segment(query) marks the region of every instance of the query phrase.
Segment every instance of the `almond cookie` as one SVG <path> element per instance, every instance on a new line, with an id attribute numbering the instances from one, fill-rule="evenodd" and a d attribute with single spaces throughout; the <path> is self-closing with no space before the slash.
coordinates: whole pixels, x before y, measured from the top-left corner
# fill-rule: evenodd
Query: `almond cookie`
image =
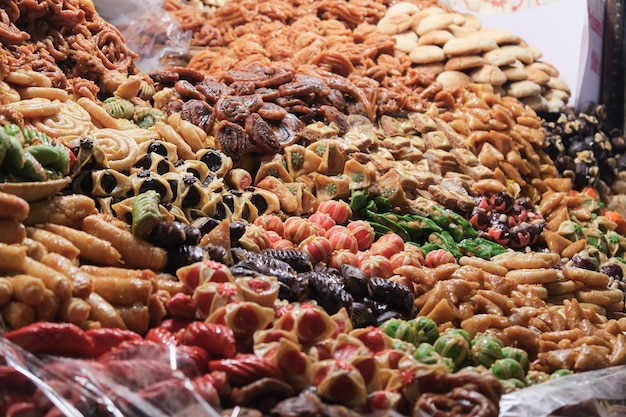
<path id="1" fill-rule="evenodd" d="M 418 46 L 429 45 L 434 45 L 443 46 L 445 43 L 454 38 L 454 35 L 450 32 L 446 30 L 434 30 L 423 35 L 419 37 L 418 42 Z"/>
<path id="2" fill-rule="evenodd" d="M 549 75 L 543 71 L 535 69 L 531 69 L 526 71 L 528 75 L 528 80 L 540 85 L 546 85 L 550 80 L 550 75 Z"/>
<path id="3" fill-rule="evenodd" d="M 433 62 L 435 63 L 422 64 L 418 64 L 413 66 L 413 68 L 425 71 L 436 75 L 442 73 L 444 70 L 444 63 L 442 62 Z"/>
<path id="4" fill-rule="evenodd" d="M 388 8 L 386 12 L 385 17 L 387 17 L 399 14 L 412 15 L 420 10 L 418 6 L 412 3 L 408 2 L 401 2 L 393 5 Z"/>
<path id="5" fill-rule="evenodd" d="M 493 65 L 501 67 L 501 66 L 510 65 L 514 64 L 517 60 L 515 54 L 510 51 L 501 48 L 497 48 L 483 53 L 483 58 L 489 63 Z"/>
<path id="6" fill-rule="evenodd" d="M 411 30 L 407 30 L 403 32 L 392 36 L 395 40 L 395 46 L 397 50 L 404 52 L 408 54 L 414 49 L 418 47 L 418 37 L 416 33 Z"/>
<path id="7" fill-rule="evenodd" d="M 438 46 L 434 45 L 423 45 L 425 46 L 420 46 L 412 50 L 409 54 L 409 60 L 414 63 L 419 64 L 426 64 L 443 61 L 445 59 L 445 55 L 442 48 Z"/>
<path id="8" fill-rule="evenodd" d="M 505 74 L 499 67 L 492 65 L 488 64 L 477 68 L 471 71 L 470 76 L 474 82 L 480 83 L 484 83 L 494 85 L 500 85 L 504 84 L 508 80 Z"/>
<path id="9" fill-rule="evenodd" d="M 448 40 L 443 46 L 443 52 L 448 56 L 460 56 L 473 55 L 477 54 L 482 51 L 479 44 L 476 40 L 469 38 L 457 38 L 459 37 Z"/>
<path id="10" fill-rule="evenodd" d="M 496 28 L 483 28 L 478 31 L 480 34 L 493 39 L 500 45 L 513 44 L 518 44 L 521 42 L 521 38 L 517 35 L 511 32 L 504 30 Z"/>
<path id="11" fill-rule="evenodd" d="M 404 14 L 398 14 L 390 16 L 385 16 L 377 22 L 377 29 L 382 33 L 388 35 L 393 35 L 401 33 L 411 28 L 412 22 L 411 16 Z"/>
<path id="12" fill-rule="evenodd" d="M 478 55 L 471 55 L 467 56 L 460 56 L 451 58 L 445 63 L 444 70 L 449 71 L 461 70 L 479 67 L 485 64 L 485 59 Z"/>
<path id="13" fill-rule="evenodd" d="M 526 69 L 520 61 L 516 61 L 516 63 L 509 65 L 502 66 L 501 69 L 506 77 L 508 81 L 520 81 L 528 79 L 528 74 Z"/>
<path id="14" fill-rule="evenodd" d="M 534 62 L 532 54 L 527 48 L 517 45 L 505 45 L 500 47 L 500 49 L 511 53 L 518 60 L 525 64 L 530 64 Z"/>
<path id="15" fill-rule="evenodd" d="M 537 69 L 545 72 L 551 76 L 552 77 L 559 77 L 560 73 L 558 69 L 553 65 L 549 63 L 545 62 L 534 62 L 532 63 L 527 65 L 528 70 L 529 69 Z"/>
<path id="16" fill-rule="evenodd" d="M 443 14 L 437 13 L 428 16 L 422 19 L 415 29 L 418 35 L 421 36 L 431 31 L 445 29 L 455 22 L 455 18 L 454 14 L 448 13 Z"/>
<path id="17" fill-rule="evenodd" d="M 437 81 L 446 89 L 464 88 L 468 88 L 472 81 L 470 77 L 466 74 L 460 71 L 451 71 L 447 70 L 437 75 Z"/>
<path id="18" fill-rule="evenodd" d="M 549 111 L 549 103 L 544 97 L 539 95 L 524 97 L 518 99 L 523 103 L 528 106 L 535 111 Z"/>
<path id="19" fill-rule="evenodd" d="M 541 86 L 531 81 L 525 80 L 510 83 L 507 89 L 507 92 L 510 96 L 518 98 L 524 97 L 535 96 L 541 94 Z"/>
<path id="20" fill-rule="evenodd" d="M 558 78 L 554 77 L 551 77 L 547 84 L 546 82 L 546 87 L 549 88 L 561 90 L 566 92 L 571 95 L 571 91 L 566 83 Z"/>

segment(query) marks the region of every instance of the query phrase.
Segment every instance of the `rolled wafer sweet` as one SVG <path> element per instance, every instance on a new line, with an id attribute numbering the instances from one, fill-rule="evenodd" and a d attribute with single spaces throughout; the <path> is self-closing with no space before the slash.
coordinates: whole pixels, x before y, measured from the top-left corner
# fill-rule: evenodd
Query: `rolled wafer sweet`
<path id="1" fill-rule="evenodd" d="M 554 282 L 558 279 L 558 272 L 556 269 L 548 268 L 522 268 L 518 269 L 510 270 L 505 277 L 516 281 L 520 284 L 544 284 Z"/>

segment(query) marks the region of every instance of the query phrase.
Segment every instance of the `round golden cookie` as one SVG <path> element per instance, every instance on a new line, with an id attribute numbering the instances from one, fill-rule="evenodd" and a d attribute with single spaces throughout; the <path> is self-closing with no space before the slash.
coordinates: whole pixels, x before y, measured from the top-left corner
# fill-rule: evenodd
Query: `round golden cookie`
<path id="1" fill-rule="evenodd" d="M 505 45 L 500 47 L 501 50 L 509 52 L 518 60 L 527 65 L 533 63 L 534 61 L 532 53 L 525 47 L 517 45 Z"/>
<path id="2" fill-rule="evenodd" d="M 555 77 L 551 77 L 547 84 L 546 82 L 546 87 L 549 88 L 561 90 L 571 94 L 571 91 L 569 87 L 565 82 L 560 79 Z"/>
<path id="3" fill-rule="evenodd" d="M 443 61 L 445 59 L 445 55 L 442 48 L 438 46 L 434 45 L 426 45 L 422 46 L 419 46 L 411 51 L 409 54 L 409 59 L 412 63 L 419 64 L 426 64 Z"/>
<path id="4" fill-rule="evenodd" d="M 446 70 L 437 75 L 437 81 L 442 85 L 444 89 L 451 90 L 457 88 L 468 88 L 472 81 L 470 77 L 466 74 L 460 71 L 454 71 Z"/>
<path id="5" fill-rule="evenodd" d="M 550 75 L 549 75 L 543 71 L 535 69 L 531 69 L 526 71 L 528 75 L 528 80 L 540 85 L 545 85 L 549 82 L 550 78 Z"/>
<path id="6" fill-rule="evenodd" d="M 393 35 L 401 33 L 411 28 L 412 24 L 412 20 L 411 16 L 404 14 L 398 14 L 390 16 L 385 16 L 377 22 L 377 29 L 382 33 L 388 35 Z"/>
<path id="7" fill-rule="evenodd" d="M 477 32 L 475 28 L 462 25 L 452 24 L 446 29 L 450 31 L 451 31 L 454 36 L 457 37 L 467 37 Z"/>
<path id="8" fill-rule="evenodd" d="M 530 46 L 526 46 L 526 49 L 530 52 L 532 56 L 534 61 L 536 61 L 543 57 L 543 52 L 537 48 Z"/>
<path id="9" fill-rule="evenodd" d="M 518 98 L 534 96 L 541 94 L 541 86 L 531 81 L 525 80 L 519 81 L 511 82 L 506 88 L 508 95 Z"/>
<path id="10" fill-rule="evenodd" d="M 456 71 L 479 67 L 485 64 L 485 59 L 478 55 L 469 55 L 467 56 L 460 56 L 451 58 L 446 62 L 444 67 L 446 71 Z"/>
<path id="11" fill-rule="evenodd" d="M 514 64 L 517 60 L 515 54 L 510 51 L 501 48 L 497 48 L 483 53 L 483 58 L 489 63 L 493 65 L 501 67 L 501 66 L 510 65 Z"/>
<path id="12" fill-rule="evenodd" d="M 385 17 L 399 14 L 412 15 L 420 10 L 418 6 L 412 3 L 408 2 L 400 2 L 390 6 L 385 13 Z"/>
<path id="13" fill-rule="evenodd" d="M 496 86 L 504 84 L 508 80 L 505 74 L 499 67 L 492 65 L 488 64 L 482 66 L 475 69 L 470 72 L 470 76 L 474 82 L 490 84 Z"/>
<path id="14" fill-rule="evenodd" d="M 531 96 L 519 98 L 520 101 L 531 108 L 532 110 L 537 111 L 549 111 L 549 103 L 544 97 L 540 95 Z"/>
<path id="15" fill-rule="evenodd" d="M 413 30 L 407 30 L 401 33 L 393 35 L 392 36 L 395 40 L 395 48 L 400 51 L 404 52 L 408 54 L 414 49 L 419 46 L 418 43 L 418 36 Z"/>
<path id="16" fill-rule="evenodd" d="M 445 43 L 454 38 L 454 35 L 450 32 L 446 30 L 434 30 L 423 35 L 419 37 L 418 42 L 418 46 L 429 45 L 434 45 L 443 46 Z"/>
<path id="17" fill-rule="evenodd" d="M 476 40 L 469 38 L 461 38 L 457 37 L 449 40 L 443 45 L 443 50 L 444 54 L 451 57 L 458 56 L 462 56 L 478 54 L 481 50 L 480 46 Z"/>
<path id="18" fill-rule="evenodd" d="M 430 73 L 437 75 L 443 72 L 444 70 L 444 63 L 442 62 L 436 62 L 434 63 L 422 64 L 418 64 L 414 66 L 414 68 Z"/>
<path id="19" fill-rule="evenodd" d="M 558 69 L 553 65 L 549 63 L 545 62 L 534 62 L 527 65 L 527 69 L 537 69 L 545 72 L 551 76 L 554 77 L 559 77 L 560 73 Z"/>
<path id="20" fill-rule="evenodd" d="M 482 23 L 480 19 L 475 15 L 471 13 L 464 13 L 461 15 L 465 18 L 465 22 L 464 26 L 469 27 L 471 27 L 479 31 L 482 27 Z"/>
<path id="21" fill-rule="evenodd" d="M 519 36 L 511 32 L 504 30 L 496 28 L 483 28 L 478 31 L 482 34 L 495 40 L 498 45 L 514 44 L 518 44 L 521 40 Z"/>
<path id="22" fill-rule="evenodd" d="M 528 79 L 528 74 L 524 66 L 521 62 L 517 61 L 511 65 L 507 65 L 500 67 L 506 77 L 508 81 L 520 81 Z"/>
<path id="23" fill-rule="evenodd" d="M 417 26 L 415 30 L 420 37 L 427 33 L 434 30 L 440 30 L 445 29 L 455 22 L 455 18 L 454 14 L 450 13 L 436 13 L 428 16 L 422 19 Z"/>
<path id="24" fill-rule="evenodd" d="M 562 100 L 562 101 L 566 102 L 570 99 L 570 95 L 568 92 L 561 90 L 556 89 L 548 88 L 543 95 L 545 98 L 549 100 L 553 98 L 557 98 Z"/>

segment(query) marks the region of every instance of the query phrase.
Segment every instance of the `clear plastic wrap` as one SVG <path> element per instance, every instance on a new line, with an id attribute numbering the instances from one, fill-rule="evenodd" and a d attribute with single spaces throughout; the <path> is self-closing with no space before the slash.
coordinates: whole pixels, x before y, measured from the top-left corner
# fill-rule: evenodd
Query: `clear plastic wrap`
<path id="1" fill-rule="evenodd" d="M 562 377 L 504 395 L 500 402 L 500 417 L 541 417 L 545 416 L 558 417 L 575 416 L 596 417 L 613 417 L 626 415 L 626 366 L 618 366 L 595 371 L 584 372 Z"/>
<path id="2" fill-rule="evenodd" d="M 123 35 L 127 45 L 130 49 L 139 55 L 136 62 L 142 72 L 149 72 L 163 67 L 168 64 L 177 64 L 175 62 L 188 54 L 192 35 L 190 31 L 185 31 L 177 21 L 166 11 L 162 9 L 163 0 L 95 0 L 94 3 L 99 14 L 106 20 L 117 27 Z"/>
<path id="3" fill-rule="evenodd" d="M 219 398 L 215 389 L 205 377 L 178 353 L 176 346 L 156 345 L 137 345 L 116 355 L 96 360 L 69 359 L 49 356 L 38 358 L 4 338 L 0 337 L 0 360 L 6 368 L 4 378 L 8 381 L 6 373 L 16 369 L 21 375 L 12 375 L 13 381 L 19 380 L 20 384 L 10 383 L 3 384 L 0 376 L 0 393 L 6 402 L 8 397 L 18 400 L 12 404 L 0 404 L 0 408 L 6 405 L 6 414 L 10 415 L 11 406 L 24 408 L 30 404 L 32 416 L 57 416 L 137 417 L 196 416 L 219 417 L 218 408 Z M 31 385 L 23 383 L 27 379 Z"/>

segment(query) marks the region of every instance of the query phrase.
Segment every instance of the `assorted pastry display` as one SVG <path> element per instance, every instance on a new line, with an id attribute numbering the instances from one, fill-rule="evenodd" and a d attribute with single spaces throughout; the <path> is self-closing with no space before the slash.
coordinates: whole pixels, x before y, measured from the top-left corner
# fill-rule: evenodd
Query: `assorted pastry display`
<path id="1" fill-rule="evenodd" d="M 0 370 L 1 412 L 10 415 L 206 415 L 453 415 L 498 416 L 501 395 L 564 376 L 626 364 L 626 320 L 624 316 L 624 260 L 626 225 L 623 208 L 623 132 L 604 123 L 602 106 L 592 103 L 577 111 L 566 108 L 570 93 L 555 67 L 541 60 L 541 52 L 514 34 L 482 27 L 477 18 L 431 1 L 271 1 L 231 0 L 224 3 L 164 1 L 163 6 L 192 36 L 188 62 L 141 73 L 119 30 L 100 18 L 91 1 L 24 2 L 6 0 L 0 13 L 0 312 L 3 334 Z"/>

